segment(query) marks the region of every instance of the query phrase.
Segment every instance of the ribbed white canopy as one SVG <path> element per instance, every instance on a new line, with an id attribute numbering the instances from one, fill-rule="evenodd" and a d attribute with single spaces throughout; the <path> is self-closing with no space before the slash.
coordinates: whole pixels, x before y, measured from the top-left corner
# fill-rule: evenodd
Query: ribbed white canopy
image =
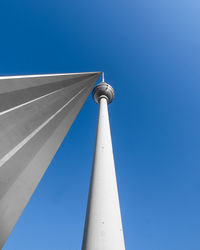
<path id="1" fill-rule="evenodd" d="M 34 191 L 52 159 L 57 150 L 92 89 L 101 72 L 95 72 L 93 73 L 59 74 L 45 75 L 17 76 L 0 77 L 0 249 L 1 249 Z"/>

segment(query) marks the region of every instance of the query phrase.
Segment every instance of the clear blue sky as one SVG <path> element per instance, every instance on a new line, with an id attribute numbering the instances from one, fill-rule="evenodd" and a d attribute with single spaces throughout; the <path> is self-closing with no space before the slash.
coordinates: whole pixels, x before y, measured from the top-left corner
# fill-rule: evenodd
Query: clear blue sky
<path id="1" fill-rule="evenodd" d="M 7 75 L 95 71 L 104 70 L 106 79 L 116 90 L 116 98 L 109 108 L 123 223 L 126 246 L 127 250 L 200 250 L 200 27 L 200 0 L 100 0 L 69 1 L 63 0 L 0 0 L 0 7 L 0 75 Z M 84 106 L 29 203 L 3 249 L 7 250 L 79 250 L 81 246 L 96 127 L 98 106 L 93 102 L 90 96 Z"/>

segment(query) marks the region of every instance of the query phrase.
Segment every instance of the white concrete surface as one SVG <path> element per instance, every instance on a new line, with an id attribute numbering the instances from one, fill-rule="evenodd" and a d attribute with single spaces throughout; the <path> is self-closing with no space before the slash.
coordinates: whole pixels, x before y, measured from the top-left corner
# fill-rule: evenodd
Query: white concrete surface
<path id="1" fill-rule="evenodd" d="M 107 102 L 107 98 L 101 98 L 99 106 L 99 114 L 95 148 L 93 164 L 87 210 L 82 248 L 82 250 L 124 250 L 125 248 L 119 202 L 117 185 L 113 155 L 112 144 L 110 130 Z"/>
<path id="2" fill-rule="evenodd" d="M 43 75 L 38 75 L 10 77 L 0 77 L 0 249 L 2 248 L 9 235 L 26 205 L 55 154 L 92 89 L 100 74 L 96 72 L 92 73 Z M 24 236 L 22 234 L 22 241 Z"/>

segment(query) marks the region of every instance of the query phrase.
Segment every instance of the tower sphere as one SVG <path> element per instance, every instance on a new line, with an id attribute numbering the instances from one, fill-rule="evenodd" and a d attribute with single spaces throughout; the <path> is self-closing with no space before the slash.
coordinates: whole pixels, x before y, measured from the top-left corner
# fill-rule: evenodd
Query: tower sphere
<path id="1" fill-rule="evenodd" d="M 98 104 L 101 98 L 104 97 L 107 99 L 108 104 L 111 103 L 114 98 L 115 92 L 114 94 L 114 89 L 108 84 L 106 82 L 102 82 L 96 86 L 93 90 L 92 94 L 94 101 Z"/>

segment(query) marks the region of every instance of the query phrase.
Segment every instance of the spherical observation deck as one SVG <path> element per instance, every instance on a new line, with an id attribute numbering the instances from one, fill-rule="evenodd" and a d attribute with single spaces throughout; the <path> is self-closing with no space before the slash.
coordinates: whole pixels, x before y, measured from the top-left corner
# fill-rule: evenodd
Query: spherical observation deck
<path id="1" fill-rule="evenodd" d="M 114 94 L 114 90 L 111 85 L 110 85 L 103 81 L 94 88 L 92 94 L 94 101 L 98 104 L 101 98 L 106 98 L 109 105 L 110 102 L 111 103 L 114 98 L 115 92 Z"/>

